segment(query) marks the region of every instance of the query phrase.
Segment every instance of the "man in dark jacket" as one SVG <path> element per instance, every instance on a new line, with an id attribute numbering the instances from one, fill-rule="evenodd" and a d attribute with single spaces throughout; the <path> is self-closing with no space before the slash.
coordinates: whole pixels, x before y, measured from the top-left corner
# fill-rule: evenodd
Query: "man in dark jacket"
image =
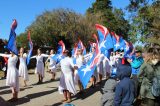
<path id="1" fill-rule="evenodd" d="M 125 64 L 122 64 L 117 67 L 117 77 L 118 77 L 120 81 L 116 86 L 115 95 L 114 102 L 114 106 L 132 106 L 133 104 L 134 98 L 135 100 L 136 92 L 134 83 L 130 78 L 131 72 L 132 70 L 130 64 L 125 61 Z"/>

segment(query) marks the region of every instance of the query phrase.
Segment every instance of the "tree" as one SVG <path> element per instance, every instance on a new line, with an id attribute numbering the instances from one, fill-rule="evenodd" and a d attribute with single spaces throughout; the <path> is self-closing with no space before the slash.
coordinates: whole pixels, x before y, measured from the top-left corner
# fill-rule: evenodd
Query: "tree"
<path id="1" fill-rule="evenodd" d="M 111 31 L 113 31 L 127 39 L 128 35 L 129 28 L 129 24 L 127 20 L 125 20 L 123 11 L 121 9 L 117 9 L 112 7 L 112 4 L 110 0 L 96 0 L 95 4 L 94 2 L 92 6 L 92 7 L 87 10 L 87 17 L 89 17 L 90 20 L 95 21 L 92 23 L 97 23 L 101 24 L 105 26 Z M 91 16 L 92 18 L 91 20 L 90 18 Z"/>
<path id="2" fill-rule="evenodd" d="M 31 37 L 35 46 L 52 46 L 55 50 L 57 46 L 59 40 L 63 40 L 66 45 L 67 48 L 71 48 L 76 41 L 78 41 L 78 37 L 79 38 L 84 42 L 85 46 L 91 38 L 92 39 L 91 35 L 92 35 L 93 30 L 94 29 L 89 26 L 90 24 L 90 22 L 88 22 L 86 17 L 76 13 L 74 11 L 66 9 L 67 10 L 61 9 L 56 9 L 58 10 L 48 11 L 44 12 L 44 13 L 36 18 L 36 20 L 26 29 L 31 31 Z M 17 40 L 21 44 L 28 44 L 27 41 L 27 31 L 19 35 Z"/>
<path id="3" fill-rule="evenodd" d="M 156 0 L 152 1 L 153 0 L 131 0 L 131 2 L 129 6 L 127 7 L 129 12 L 133 13 L 132 14 L 131 28 L 130 33 L 132 41 L 136 42 L 137 41 L 147 44 L 154 45 L 152 44 L 158 45 L 156 44 L 160 45 L 160 41 L 159 43 L 160 37 L 160 22 L 159 24 L 160 18 L 160 1 Z M 149 2 L 153 1 L 152 2 L 152 3 Z"/>

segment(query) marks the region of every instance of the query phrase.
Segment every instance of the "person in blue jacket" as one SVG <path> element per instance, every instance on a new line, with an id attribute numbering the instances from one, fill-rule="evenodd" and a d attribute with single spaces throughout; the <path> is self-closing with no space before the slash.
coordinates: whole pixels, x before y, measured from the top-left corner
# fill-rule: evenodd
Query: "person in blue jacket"
<path id="1" fill-rule="evenodd" d="M 132 75 L 136 75 L 136 77 L 139 72 L 140 68 L 144 61 L 142 55 L 141 51 L 140 50 L 136 50 L 138 51 L 135 51 L 135 56 L 132 56 L 132 59 L 128 59 L 128 61 L 131 65 L 132 69 Z"/>
<path id="2" fill-rule="evenodd" d="M 130 78 L 132 69 L 130 65 L 126 60 L 125 63 L 126 64 L 122 64 L 117 67 L 117 76 L 120 81 L 116 86 L 115 92 L 114 105 L 115 106 L 133 106 L 133 103 L 135 99 L 136 93 L 135 84 L 133 80 L 131 79 Z"/>

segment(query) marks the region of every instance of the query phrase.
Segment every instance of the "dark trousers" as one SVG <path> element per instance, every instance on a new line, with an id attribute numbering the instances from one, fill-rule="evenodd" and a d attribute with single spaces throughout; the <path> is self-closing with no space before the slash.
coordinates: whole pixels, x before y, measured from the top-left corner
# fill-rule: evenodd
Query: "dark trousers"
<path id="1" fill-rule="evenodd" d="M 141 106 L 160 106 L 160 101 L 157 99 L 153 99 L 146 98 L 142 99 L 142 101 Z"/>

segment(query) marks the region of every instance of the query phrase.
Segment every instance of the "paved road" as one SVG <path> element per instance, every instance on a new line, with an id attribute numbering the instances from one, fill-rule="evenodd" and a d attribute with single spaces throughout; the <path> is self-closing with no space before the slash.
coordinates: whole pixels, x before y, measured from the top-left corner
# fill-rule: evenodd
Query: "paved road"
<path id="1" fill-rule="evenodd" d="M 12 97 L 10 88 L 5 86 L 5 80 L 0 80 L 0 106 L 21 106 L 61 106 L 65 105 L 60 102 L 63 98 L 63 95 L 59 94 L 58 89 L 60 72 L 57 72 L 57 74 L 56 81 L 50 81 L 50 77 L 51 77 L 49 73 L 45 73 L 44 83 L 40 85 L 36 85 L 37 80 L 37 75 L 33 74 L 29 74 L 29 79 L 30 79 L 28 83 L 29 86 L 27 87 L 22 87 L 22 80 L 20 80 L 20 87 L 19 98 L 18 102 L 12 103 L 7 102 L 7 100 L 8 100 Z M 86 89 L 84 94 L 83 95 L 79 95 L 73 96 L 72 100 L 74 101 L 70 102 L 76 106 L 100 106 L 101 91 L 101 87 L 100 86 L 96 86 L 98 87 Z M 32 71 L 31 69 L 30 71 Z"/>

